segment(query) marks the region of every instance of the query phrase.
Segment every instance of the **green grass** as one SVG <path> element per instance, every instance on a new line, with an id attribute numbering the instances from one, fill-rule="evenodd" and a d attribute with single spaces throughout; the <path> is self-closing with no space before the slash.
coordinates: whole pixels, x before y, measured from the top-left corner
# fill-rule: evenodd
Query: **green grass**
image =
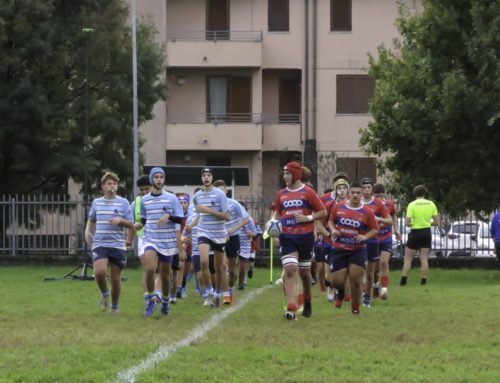
<path id="1" fill-rule="evenodd" d="M 282 318 L 282 292 L 277 286 L 269 288 L 204 336 L 138 376 L 135 382 L 328 382 L 500 382 L 500 275 L 494 271 L 457 271 L 431 270 L 430 285 L 418 286 L 418 273 L 413 270 L 407 287 L 397 287 L 398 273 L 392 273 L 389 301 L 375 300 L 371 309 L 363 309 L 360 317 L 352 316 L 348 305 L 336 311 L 315 286 L 312 318 L 289 322 Z M 142 318 L 141 274 L 139 270 L 126 270 L 119 316 L 98 312 L 99 295 L 95 283 L 75 281 L 43 282 L 43 276 L 63 276 L 68 268 L 11 267 L 0 269 L 0 382 L 103 382 L 115 380 L 119 372 L 137 364 L 161 346 L 183 339 L 192 329 L 221 310 L 205 308 L 191 289 L 188 299 L 174 306 L 169 317 Z M 246 292 L 237 294 L 236 300 L 247 294 L 249 290 L 268 284 L 268 271 L 259 269 Z"/>

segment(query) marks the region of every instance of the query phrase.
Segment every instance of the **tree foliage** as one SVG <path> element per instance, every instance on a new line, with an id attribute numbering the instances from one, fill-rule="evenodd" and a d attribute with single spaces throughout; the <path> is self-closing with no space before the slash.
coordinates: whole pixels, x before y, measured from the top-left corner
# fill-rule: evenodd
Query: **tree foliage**
<path id="1" fill-rule="evenodd" d="M 0 148 L 0 194 L 48 191 L 57 193 L 57 181 L 71 177 L 82 184 L 86 173 L 94 187 L 105 169 L 112 169 L 131 187 L 133 142 L 132 103 L 131 32 L 129 27 L 128 10 L 121 0 L 8 0 L 0 2 Z M 155 102 L 164 97 L 164 85 L 160 80 L 164 63 L 163 48 L 154 42 L 155 31 L 150 24 L 137 23 L 139 118 L 141 122 L 152 118 L 152 108 Z M 83 33 L 82 28 L 92 28 L 93 32 Z"/>
<path id="2" fill-rule="evenodd" d="M 449 214 L 456 215 L 472 209 L 477 212 L 489 212 L 500 207 L 500 1 L 468 0 L 424 0 L 421 13 L 401 5 L 397 26 L 401 35 L 392 49 L 383 46 L 379 47 L 378 58 L 370 57 L 370 74 L 375 78 L 376 88 L 371 107 L 374 120 L 362 132 L 361 144 L 369 154 L 388 155 L 381 163 L 382 169 L 391 172 L 393 192 L 408 196 L 414 185 L 424 183 L 432 196 Z"/>

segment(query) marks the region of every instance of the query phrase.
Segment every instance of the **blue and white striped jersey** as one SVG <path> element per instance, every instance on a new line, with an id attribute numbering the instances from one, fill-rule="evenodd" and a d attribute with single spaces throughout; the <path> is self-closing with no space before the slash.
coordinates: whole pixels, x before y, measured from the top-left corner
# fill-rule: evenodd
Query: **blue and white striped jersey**
<path id="1" fill-rule="evenodd" d="M 103 197 L 97 198 L 93 200 L 89 214 L 89 220 L 96 222 L 96 225 L 91 248 L 92 250 L 98 247 L 105 247 L 126 250 L 126 229 L 121 226 L 115 226 L 109 223 L 109 220 L 115 217 L 120 217 L 133 223 L 134 219 L 129 202 L 124 198 L 117 196 L 111 199 Z"/>
<path id="2" fill-rule="evenodd" d="M 242 205 L 237 201 L 231 198 L 228 198 L 228 204 L 230 215 L 230 220 L 225 222 L 225 226 L 227 230 L 236 226 L 243 220 L 249 217 L 248 213 Z M 231 236 L 237 235 L 240 233 L 241 229 L 231 234 Z"/>
<path id="3" fill-rule="evenodd" d="M 226 242 L 226 236 L 227 232 L 224 224 L 225 220 L 208 213 L 200 213 L 200 218 L 198 224 L 198 238 L 203 236 L 209 239 L 214 243 L 218 244 L 222 244 Z M 193 203 L 195 207 L 203 205 L 217 212 L 228 212 L 228 200 L 224 192 L 217 188 L 212 187 L 210 191 L 205 191 L 201 190 L 196 193 L 193 198 Z"/>
<path id="4" fill-rule="evenodd" d="M 245 232 L 250 231 L 254 233 L 257 233 L 257 229 L 255 224 L 252 218 L 250 218 L 250 222 L 241 228 L 239 235 L 240 237 L 240 255 L 246 258 L 248 256 L 251 254 L 251 242 L 253 237 L 251 237 Z"/>
<path id="5" fill-rule="evenodd" d="M 176 231 L 179 230 L 179 226 L 173 222 L 169 221 L 165 224 L 160 225 L 158 222 L 163 215 L 167 214 L 174 216 L 183 217 L 184 214 L 180 203 L 178 199 L 174 194 L 163 191 L 160 195 L 154 195 L 150 193 L 142 197 L 141 202 L 141 217 L 146 219 L 146 224 L 144 228 L 144 241 L 145 247 L 151 246 L 159 253 L 163 255 L 173 255 L 178 253 Z"/>

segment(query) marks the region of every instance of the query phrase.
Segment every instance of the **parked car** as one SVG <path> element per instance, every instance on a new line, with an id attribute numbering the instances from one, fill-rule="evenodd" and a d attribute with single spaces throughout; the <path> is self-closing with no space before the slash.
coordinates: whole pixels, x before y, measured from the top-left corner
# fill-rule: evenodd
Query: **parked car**
<path id="1" fill-rule="evenodd" d="M 479 229 L 480 221 L 467 221 L 453 221 L 447 234 L 444 248 L 446 256 L 470 256 L 471 254 L 472 243 L 471 236 L 476 235 Z"/>
<path id="2" fill-rule="evenodd" d="M 401 240 L 397 240 L 393 233 L 393 255 L 397 257 L 403 257 L 408 235 L 411 230 L 405 223 L 405 218 L 398 218 L 397 223 L 398 227 L 398 231 L 401 235 Z M 432 240 L 432 244 L 431 251 L 429 256 L 433 256 L 440 257 L 444 255 L 443 248 L 444 250 L 446 232 L 442 228 L 435 226 L 431 227 Z"/>
<path id="3" fill-rule="evenodd" d="M 485 222 L 479 222 L 478 230 L 477 230 L 476 234 L 471 235 L 471 256 L 478 257 L 495 257 L 494 250 L 494 246 L 495 246 L 493 238 L 491 236 L 490 228 L 490 224 Z"/>

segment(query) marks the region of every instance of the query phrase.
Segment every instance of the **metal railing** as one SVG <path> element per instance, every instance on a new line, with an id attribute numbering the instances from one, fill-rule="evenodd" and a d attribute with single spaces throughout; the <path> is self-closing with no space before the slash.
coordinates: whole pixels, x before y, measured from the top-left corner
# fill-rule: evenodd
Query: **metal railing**
<path id="1" fill-rule="evenodd" d="M 261 42 L 263 37 L 262 31 L 251 31 L 229 30 L 212 31 L 206 30 L 204 31 L 187 31 L 177 32 L 168 37 L 168 41 L 175 42 L 195 42 L 210 41 L 215 42 L 219 41 L 242 42 Z"/>
<path id="2" fill-rule="evenodd" d="M 263 123 L 268 125 L 275 124 L 297 124 L 301 123 L 301 114 L 273 114 L 267 113 L 262 116 Z"/>
<path id="3" fill-rule="evenodd" d="M 78 254 L 85 251 L 86 247 L 84 242 L 85 218 L 90 206 L 80 199 L 70 199 L 66 196 L 36 195 L 15 195 L 13 196 L 0 196 L 0 254 L 18 255 L 23 254 L 48 254 L 55 255 Z M 489 221 L 482 221 L 472 215 L 453 220 L 449 219 L 443 214 L 441 227 L 432 227 L 432 255 L 445 257 L 464 256 L 493 257 L 494 242 L 489 233 Z M 253 197 L 236 198 L 244 203 L 250 215 L 263 227 L 269 218 L 271 201 Z M 393 247 L 394 255 L 401 256 L 408 237 L 409 229 L 404 226 L 404 216 L 398 219 L 398 230 L 402 235 L 401 241 L 394 241 Z M 267 257 L 269 250 L 269 243 L 260 239 L 259 257 Z"/>
<path id="4" fill-rule="evenodd" d="M 81 200 L 70 200 L 67 196 L 59 195 L 16 195 L 12 196 L 0 196 L 0 213 L 1 217 L 0 228 L 0 253 L 13 255 L 39 253 L 62 254 L 74 254 L 86 250 L 83 238 L 84 233 L 85 217 L 90 205 L 85 203 Z"/>
<path id="5" fill-rule="evenodd" d="M 207 124 L 205 123 L 215 124 L 248 123 L 258 124 L 262 123 L 262 114 L 258 113 L 228 113 L 224 114 L 202 113 L 169 113 L 167 117 L 168 124 Z"/>

